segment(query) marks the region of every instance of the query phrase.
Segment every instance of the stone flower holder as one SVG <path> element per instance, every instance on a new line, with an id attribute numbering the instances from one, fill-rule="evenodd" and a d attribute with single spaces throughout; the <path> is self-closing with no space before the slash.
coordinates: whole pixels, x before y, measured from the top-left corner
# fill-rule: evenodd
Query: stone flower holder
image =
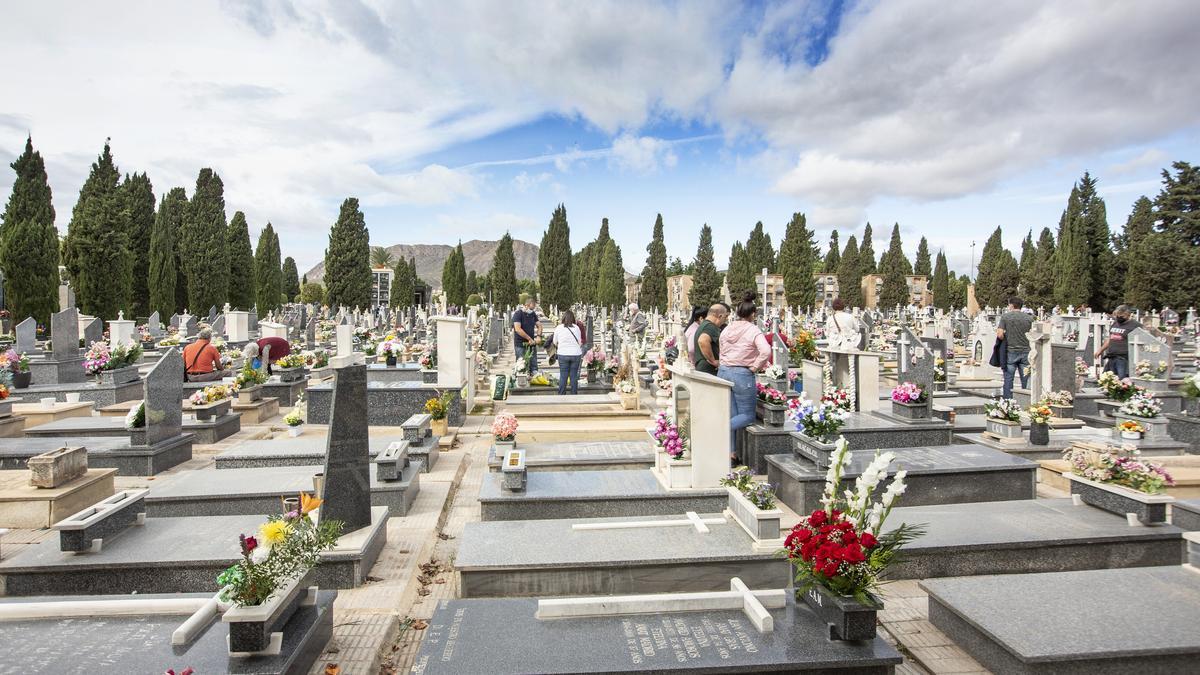
<path id="1" fill-rule="evenodd" d="M 524 373 L 516 374 L 516 386 L 520 388 L 527 388 L 529 385 L 529 375 Z"/>
<path id="2" fill-rule="evenodd" d="M 1126 516 L 1133 525 L 1135 520 L 1143 524 L 1157 524 L 1166 522 L 1167 505 L 1175 501 L 1173 497 L 1163 494 L 1151 495 L 1118 485 L 1096 482 L 1068 472 L 1065 476 L 1070 480 L 1072 498 L 1076 504 L 1083 503 L 1120 515 Z"/>
<path id="3" fill-rule="evenodd" d="M 7 418 L 12 415 L 12 411 L 13 399 L 7 399 L 5 400 L 0 400 L 0 419 Z"/>
<path id="4" fill-rule="evenodd" d="M 284 383 L 289 383 L 301 381 L 305 378 L 305 367 L 293 367 L 291 368 L 274 368 L 274 373 L 280 377 L 280 381 Z"/>
<path id="5" fill-rule="evenodd" d="M 892 413 L 897 417 L 910 420 L 928 419 L 930 406 L 926 402 L 916 403 L 906 403 L 892 400 Z"/>
<path id="6" fill-rule="evenodd" d="M 933 384 L 933 392 L 943 392 L 947 391 L 948 385 L 947 381 L 935 381 Z"/>
<path id="7" fill-rule="evenodd" d="M 1144 438 L 1148 440 L 1170 440 L 1170 436 L 1168 432 L 1169 420 L 1164 416 L 1149 418 L 1137 417 L 1118 413 L 1114 416 L 1117 421 L 1118 426 L 1122 421 L 1133 421 L 1142 425 L 1145 430 Z"/>
<path id="8" fill-rule="evenodd" d="M 222 615 L 222 622 L 229 624 L 228 648 L 230 656 L 234 658 L 248 657 L 262 653 L 278 653 L 283 637 L 279 631 L 287 622 L 299 607 L 314 604 L 317 595 L 315 586 L 308 586 L 309 573 L 283 583 L 265 603 L 252 606 L 233 606 Z"/>
<path id="9" fill-rule="evenodd" d="M 203 405 L 192 405 L 192 409 L 198 421 L 206 421 L 219 418 L 229 413 L 232 405 L 232 399 L 227 398 Z"/>
<path id="10" fill-rule="evenodd" d="M 814 584 L 803 592 L 798 592 L 799 598 L 819 616 L 830 627 L 830 639 L 851 641 L 875 639 L 876 634 L 877 612 L 883 609 L 883 603 L 876 597 L 871 595 L 872 605 L 863 604 L 854 599 L 835 595 L 822 586 Z"/>
<path id="11" fill-rule="evenodd" d="M 765 425 L 773 427 L 780 427 L 784 426 L 786 420 L 787 406 L 783 405 L 773 404 L 759 401 L 757 406 L 759 415 Z"/>
<path id="12" fill-rule="evenodd" d="M 1052 412 L 1053 417 L 1060 419 L 1069 419 L 1073 417 L 1074 409 L 1074 405 L 1063 405 L 1049 404 L 1049 407 Z"/>
<path id="13" fill-rule="evenodd" d="M 238 391 L 238 402 L 242 404 L 248 404 L 260 401 L 263 395 L 263 389 L 262 385 L 255 385 L 255 386 L 243 388 Z"/>
<path id="14" fill-rule="evenodd" d="M 448 432 L 448 419 L 444 417 L 440 419 L 431 419 L 430 424 L 432 435 L 437 436 L 445 436 Z"/>
<path id="15" fill-rule="evenodd" d="M 621 406 L 623 410 L 636 410 L 639 406 L 639 396 L 636 391 L 633 393 L 623 393 L 619 395 Z"/>
<path id="16" fill-rule="evenodd" d="M 111 538 L 136 524 L 143 524 L 145 519 L 145 497 L 148 491 L 143 489 L 119 492 L 55 524 L 53 528 L 59 532 L 60 540 L 60 550 L 75 552 L 99 552 L 104 538 Z"/>
<path id="17" fill-rule="evenodd" d="M 985 434 L 1004 442 L 1014 443 L 1023 441 L 1022 424 L 1019 422 L 998 419 L 987 417 L 985 424 Z"/>
<path id="18" fill-rule="evenodd" d="M 680 459 L 673 459 L 659 448 L 656 454 L 656 466 L 664 477 L 668 488 L 691 488 L 691 460 L 689 454 L 686 450 Z"/>
<path id="19" fill-rule="evenodd" d="M 780 509 L 760 509 L 747 499 L 738 489 L 726 486 L 729 498 L 728 509 L 736 521 L 758 542 L 781 539 L 781 527 L 780 522 L 783 514 Z"/>
<path id="20" fill-rule="evenodd" d="M 288 436 L 292 438 L 299 437 L 303 432 L 303 423 L 295 425 L 289 425 L 287 431 Z"/>
<path id="21" fill-rule="evenodd" d="M 1032 445 L 1039 446 L 1045 446 L 1049 444 L 1049 424 L 1045 423 L 1031 422 L 1029 436 L 1029 440 Z"/>
<path id="22" fill-rule="evenodd" d="M 74 447 L 62 447 L 30 458 L 26 463 L 31 475 L 30 485 L 39 488 L 55 488 L 66 484 L 86 474 L 88 469 L 86 448 L 79 446 Z"/>
<path id="23" fill-rule="evenodd" d="M 32 375 L 31 371 L 25 371 L 23 372 L 17 372 L 13 373 L 13 389 L 24 389 L 30 386 Z"/>
<path id="24" fill-rule="evenodd" d="M 1183 402 L 1183 412 L 1190 416 L 1200 416 L 1200 398 L 1185 398 Z"/>
<path id="25" fill-rule="evenodd" d="M 1168 391 L 1169 387 L 1169 382 L 1164 378 L 1148 378 L 1132 377 L 1132 382 L 1136 385 L 1143 387 L 1148 391 L 1155 391 L 1157 392 Z"/>
<path id="26" fill-rule="evenodd" d="M 104 370 L 100 372 L 100 383 L 107 385 L 123 384 L 137 381 L 139 377 L 137 366 L 126 366 L 126 367 L 109 370 Z"/>
<path id="27" fill-rule="evenodd" d="M 131 447 L 143 447 L 147 446 L 147 442 L 146 427 L 144 426 L 128 430 Z"/>
<path id="28" fill-rule="evenodd" d="M 820 468 L 828 468 L 831 463 L 831 457 L 836 448 L 836 443 L 814 438 L 801 431 L 792 432 L 794 453 L 798 456 L 811 460 Z"/>

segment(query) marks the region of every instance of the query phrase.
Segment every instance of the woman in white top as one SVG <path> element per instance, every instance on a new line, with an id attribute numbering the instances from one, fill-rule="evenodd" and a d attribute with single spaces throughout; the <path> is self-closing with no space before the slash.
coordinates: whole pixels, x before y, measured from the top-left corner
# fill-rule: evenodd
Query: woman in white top
<path id="1" fill-rule="evenodd" d="M 862 348 L 862 334 L 859 320 L 851 314 L 845 310 L 845 303 L 840 297 L 833 301 L 832 306 L 834 313 L 827 322 L 826 331 L 829 348 L 838 351 L 856 351 Z"/>
<path id="2" fill-rule="evenodd" d="M 561 395 L 566 393 L 567 382 L 569 377 L 572 396 L 577 394 L 581 360 L 583 353 L 582 332 L 576 322 L 572 311 L 564 310 L 561 317 L 561 324 L 555 328 L 552 339 L 557 348 L 557 355 L 560 377 L 557 391 Z"/>

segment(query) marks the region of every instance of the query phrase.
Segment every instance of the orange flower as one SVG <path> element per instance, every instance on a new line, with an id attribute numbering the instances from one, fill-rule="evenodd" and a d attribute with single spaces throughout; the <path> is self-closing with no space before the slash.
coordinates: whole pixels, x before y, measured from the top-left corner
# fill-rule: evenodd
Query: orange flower
<path id="1" fill-rule="evenodd" d="M 301 505 L 301 514 L 303 515 L 307 514 L 316 509 L 323 503 L 323 500 L 309 495 L 305 493 L 300 493 Z"/>

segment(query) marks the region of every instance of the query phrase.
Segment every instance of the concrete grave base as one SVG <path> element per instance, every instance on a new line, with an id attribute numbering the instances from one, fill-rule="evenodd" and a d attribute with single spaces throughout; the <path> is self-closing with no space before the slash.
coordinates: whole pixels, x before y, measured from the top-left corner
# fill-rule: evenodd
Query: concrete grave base
<path id="1" fill-rule="evenodd" d="M 150 476 L 165 471 L 192 458 L 193 435 L 185 433 L 174 439 L 168 439 L 152 446 L 131 446 L 128 437 L 62 437 L 10 439 L 0 441 L 0 469 L 19 469 L 25 467 L 30 457 L 65 446 L 83 446 L 87 448 L 89 468 L 116 468 L 119 475 Z"/>
<path id="2" fill-rule="evenodd" d="M 606 471 L 537 471 L 528 473 L 525 491 L 513 492 L 502 489 L 503 478 L 497 471 L 484 474 L 479 496 L 482 521 L 610 517 L 680 514 L 690 511 L 701 513 L 715 513 L 725 509 L 727 494 L 724 487 L 704 490 L 666 490 L 651 470 L 610 470 Z"/>
<path id="3" fill-rule="evenodd" d="M 55 488 L 39 488 L 29 485 L 29 472 L 24 470 L 0 471 L 0 527 L 37 529 L 46 528 L 114 494 L 114 478 L 117 470 L 92 468 L 82 476 Z"/>
<path id="4" fill-rule="evenodd" d="M 526 452 L 526 466 L 529 471 L 558 471 L 631 470 L 650 469 L 654 464 L 654 448 L 646 441 L 577 441 L 556 443 L 522 443 L 518 446 Z M 488 463 L 490 471 L 499 471 L 501 461 L 493 449 L 489 454 Z"/>

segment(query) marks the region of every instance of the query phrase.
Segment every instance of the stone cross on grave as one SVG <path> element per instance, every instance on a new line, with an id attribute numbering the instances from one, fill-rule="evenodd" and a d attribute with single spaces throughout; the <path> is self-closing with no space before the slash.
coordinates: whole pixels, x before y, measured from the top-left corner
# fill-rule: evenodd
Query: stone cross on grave
<path id="1" fill-rule="evenodd" d="M 670 520 L 643 520 L 621 521 L 609 521 L 597 523 L 577 523 L 572 525 L 572 530 L 578 531 L 624 529 L 638 529 L 662 527 L 693 527 L 697 533 L 706 534 L 710 532 L 708 525 L 726 524 L 727 520 L 724 516 L 705 518 L 700 517 L 696 512 L 685 512 L 685 518 Z"/>
<path id="2" fill-rule="evenodd" d="M 931 418 L 934 388 L 935 353 L 916 337 L 908 327 L 904 325 L 898 337 L 897 348 L 898 355 L 897 366 L 898 371 L 897 380 L 901 383 L 913 383 L 926 393 L 925 402 L 925 418 Z"/>
<path id="3" fill-rule="evenodd" d="M 368 407 L 366 365 L 356 364 L 335 369 L 324 472 L 325 481 L 323 499 L 320 515 L 321 520 L 337 520 L 344 523 L 344 533 L 356 531 L 371 524 L 370 462 L 367 415 Z"/>
<path id="4" fill-rule="evenodd" d="M 1129 334 L 1129 370 L 1132 375 L 1135 371 L 1138 363 L 1144 361 L 1148 362 L 1152 368 L 1156 369 L 1165 362 L 1165 373 L 1158 377 L 1169 380 L 1174 367 L 1173 356 L 1173 351 L 1168 344 L 1142 328 L 1138 328 Z"/>

